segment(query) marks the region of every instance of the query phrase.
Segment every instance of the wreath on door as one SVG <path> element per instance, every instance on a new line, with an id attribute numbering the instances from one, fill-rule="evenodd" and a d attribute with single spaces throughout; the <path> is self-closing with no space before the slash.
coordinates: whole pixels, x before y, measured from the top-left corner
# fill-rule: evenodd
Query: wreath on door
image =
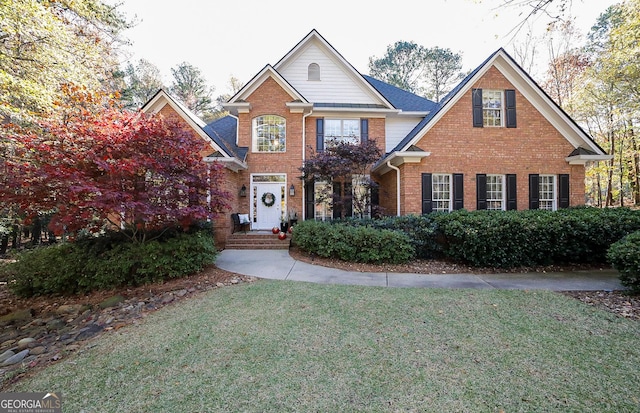
<path id="1" fill-rule="evenodd" d="M 273 193 L 267 192 L 263 194 L 262 199 L 262 203 L 267 207 L 271 207 L 274 205 L 275 201 L 275 196 Z"/>

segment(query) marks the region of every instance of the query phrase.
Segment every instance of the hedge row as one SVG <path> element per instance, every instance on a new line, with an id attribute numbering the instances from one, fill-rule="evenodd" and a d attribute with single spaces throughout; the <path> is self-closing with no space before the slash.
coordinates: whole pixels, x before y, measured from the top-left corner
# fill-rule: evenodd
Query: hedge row
<path id="1" fill-rule="evenodd" d="M 620 273 L 621 284 L 636 292 L 640 292 L 640 230 L 625 237 L 612 245 L 608 252 L 607 256 L 609 260 Z"/>
<path id="2" fill-rule="evenodd" d="M 2 277 L 11 280 L 10 287 L 17 295 L 25 297 L 53 294 L 75 294 L 101 289 L 108 289 L 124 286 L 135 286 L 180 277 L 194 273 L 214 262 L 217 252 L 215 248 L 212 231 L 208 229 L 187 233 L 175 233 L 156 240 L 140 243 L 126 242 L 117 236 L 113 237 L 106 236 L 34 249 L 20 254 L 15 263 L 1 267 Z"/>
<path id="3" fill-rule="evenodd" d="M 640 229 L 640 211 L 624 208 L 604 209 L 583 207 L 552 211 L 531 210 L 521 211 L 459 211 L 421 216 L 390 217 L 377 220 L 372 219 L 360 220 L 354 219 L 329 223 L 316 223 L 296 227 L 294 242 L 304 249 L 322 256 L 330 256 L 352 261 L 351 253 L 342 254 L 337 252 L 354 248 L 349 236 L 342 236 L 356 230 L 369 229 L 368 234 L 374 234 L 378 231 L 390 231 L 406 235 L 413 253 L 403 252 L 401 258 L 394 258 L 395 262 L 410 259 L 405 257 L 413 255 L 420 258 L 440 257 L 480 267 L 513 267 L 571 263 L 605 263 L 607 259 L 606 253 L 610 246 L 628 234 Z M 404 239 L 396 245 L 380 245 L 380 255 L 407 250 Z"/>
<path id="4" fill-rule="evenodd" d="M 293 242 L 302 249 L 326 258 L 337 258 L 345 261 L 373 263 L 403 263 L 414 257 L 415 250 L 412 246 L 409 237 L 405 234 L 397 231 L 381 230 L 363 226 L 353 227 L 346 225 L 333 225 L 324 222 L 304 221 L 295 226 L 293 233 Z"/>

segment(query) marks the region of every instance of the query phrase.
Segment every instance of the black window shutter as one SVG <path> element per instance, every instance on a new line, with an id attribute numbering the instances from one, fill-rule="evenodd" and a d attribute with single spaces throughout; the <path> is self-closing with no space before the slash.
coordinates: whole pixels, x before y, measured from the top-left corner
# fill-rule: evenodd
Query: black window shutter
<path id="1" fill-rule="evenodd" d="M 422 176 L 422 185 L 421 183 L 422 189 L 422 214 L 428 214 L 433 211 L 432 202 L 432 173 L 423 173 Z"/>
<path id="2" fill-rule="evenodd" d="M 476 174 L 476 189 L 477 201 L 476 210 L 487 210 L 487 203 L 486 199 L 487 195 L 487 189 L 486 174 Z"/>
<path id="3" fill-rule="evenodd" d="M 314 181 L 309 182 L 305 183 L 305 220 L 311 220 L 315 218 L 315 200 Z"/>
<path id="4" fill-rule="evenodd" d="M 368 141 L 369 137 L 368 128 L 368 119 L 361 119 L 361 142 L 363 143 L 367 141 Z"/>
<path id="5" fill-rule="evenodd" d="M 508 210 L 517 210 L 517 183 L 516 174 L 506 174 L 506 201 L 507 199 L 506 208 Z"/>
<path id="6" fill-rule="evenodd" d="M 374 207 L 378 207 L 379 205 L 379 185 L 376 183 L 375 185 L 371 187 L 371 206 Z"/>
<path id="7" fill-rule="evenodd" d="M 464 197 L 463 174 L 453 174 L 453 210 L 459 210 L 464 208 Z"/>
<path id="8" fill-rule="evenodd" d="M 516 128 L 516 103 L 515 90 L 505 90 L 505 98 L 506 120 L 506 128 Z"/>
<path id="9" fill-rule="evenodd" d="M 317 119 L 316 120 L 316 152 L 320 152 L 324 151 L 324 120 L 323 118 L 319 118 Z"/>
<path id="10" fill-rule="evenodd" d="M 570 174 L 559 174 L 559 182 L 558 186 L 559 190 L 559 208 L 568 208 L 570 205 L 570 192 L 569 188 Z"/>
<path id="11" fill-rule="evenodd" d="M 539 174 L 529 174 L 529 209 L 539 209 Z"/>
<path id="12" fill-rule="evenodd" d="M 472 89 L 472 98 L 473 120 L 473 127 L 483 127 L 483 117 L 482 94 L 482 89 Z"/>
<path id="13" fill-rule="evenodd" d="M 333 182 L 332 187 L 333 185 L 333 209 L 332 213 L 333 219 L 340 219 L 342 210 L 345 206 L 341 203 L 337 201 L 341 201 L 340 200 L 342 185 L 340 182 Z"/>
<path id="14" fill-rule="evenodd" d="M 345 211 L 345 217 L 353 217 L 353 193 L 352 182 L 345 183 L 345 187 L 343 203 L 343 207 Z"/>

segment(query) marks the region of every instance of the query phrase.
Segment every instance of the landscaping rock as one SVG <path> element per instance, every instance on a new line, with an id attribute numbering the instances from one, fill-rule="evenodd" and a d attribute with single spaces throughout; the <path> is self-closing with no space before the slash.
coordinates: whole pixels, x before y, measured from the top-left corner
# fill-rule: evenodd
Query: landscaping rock
<path id="1" fill-rule="evenodd" d="M 46 352 L 46 347 L 42 346 L 38 346 L 31 349 L 30 350 L 30 354 L 36 356 L 43 354 Z"/>
<path id="2" fill-rule="evenodd" d="M 100 303 L 98 305 L 99 308 L 104 309 L 117 306 L 119 304 L 124 301 L 125 301 L 125 297 L 124 297 L 120 295 L 116 295 L 106 299 Z"/>
<path id="3" fill-rule="evenodd" d="M 22 310 L 18 310 L 8 314 L 0 317 L 0 328 L 11 324 L 18 323 L 22 324 L 26 322 L 32 318 L 32 314 L 31 309 L 24 309 Z"/>
<path id="4" fill-rule="evenodd" d="M 92 337 L 103 330 L 103 327 L 99 325 L 95 324 L 91 324 L 86 327 L 80 330 L 80 331 L 77 336 L 76 334 L 75 341 L 80 341 L 85 340 L 91 337 Z"/>
<path id="5" fill-rule="evenodd" d="M 13 346 L 16 342 L 16 340 L 12 339 L 4 341 L 0 344 L 0 348 L 4 348 Z"/>
<path id="6" fill-rule="evenodd" d="M 2 363 L 6 360 L 15 355 L 15 352 L 11 351 L 12 350 L 8 350 L 1 354 L 0 355 L 0 363 Z"/>
<path id="7" fill-rule="evenodd" d="M 62 320 L 58 319 L 52 319 L 46 323 L 46 326 L 48 330 L 54 330 L 56 331 L 61 329 L 65 327 L 66 323 Z"/>
<path id="8" fill-rule="evenodd" d="M 3 361 L 1 365 L 4 366 L 8 366 L 19 363 L 29 355 L 29 351 L 28 349 L 20 352 L 10 357 L 4 361 Z"/>
<path id="9" fill-rule="evenodd" d="M 171 303 L 174 299 L 174 298 L 173 294 L 169 293 L 164 295 L 163 295 L 160 301 L 161 303 L 161 304 L 165 305 Z"/>
<path id="10" fill-rule="evenodd" d="M 32 343 L 36 342 L 36 340 L 35 339 L 31 337 L 26 337 L 28 338 L 24 338 L 18 341 L 17 346 L 18 344 L 18 349 L 23 350 L 28 348 Z"/>
<path id="11" fill-rule="evenodd" d="M 78 304 L 74 304 L 72 305 L 61 305 L 56 311 L 57 314 L 62 315 L 67 314 L 76 315 L 83 311 L 84 307 L 83 305 Z"/>

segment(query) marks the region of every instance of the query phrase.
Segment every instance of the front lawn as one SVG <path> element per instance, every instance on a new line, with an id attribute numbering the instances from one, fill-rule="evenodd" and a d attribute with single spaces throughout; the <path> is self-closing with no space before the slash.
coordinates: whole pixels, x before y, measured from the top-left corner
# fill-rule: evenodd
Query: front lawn
<path id="1" fill-rule="evenodd" d="M 630 412 L 640 410 L 640 324 L 588 306 L 554 292 L 532 291 L 401 289 L 262 281 L 251 284 L 215 290 L 149 315 L 143 322 L 105 335 L 83 352 L 40 372 L 5 391 L 45 391 L 62 393 L 64 411 L 108 412 L 321 411 L 422 411 L 515 412 L 519 411 Z"/>

